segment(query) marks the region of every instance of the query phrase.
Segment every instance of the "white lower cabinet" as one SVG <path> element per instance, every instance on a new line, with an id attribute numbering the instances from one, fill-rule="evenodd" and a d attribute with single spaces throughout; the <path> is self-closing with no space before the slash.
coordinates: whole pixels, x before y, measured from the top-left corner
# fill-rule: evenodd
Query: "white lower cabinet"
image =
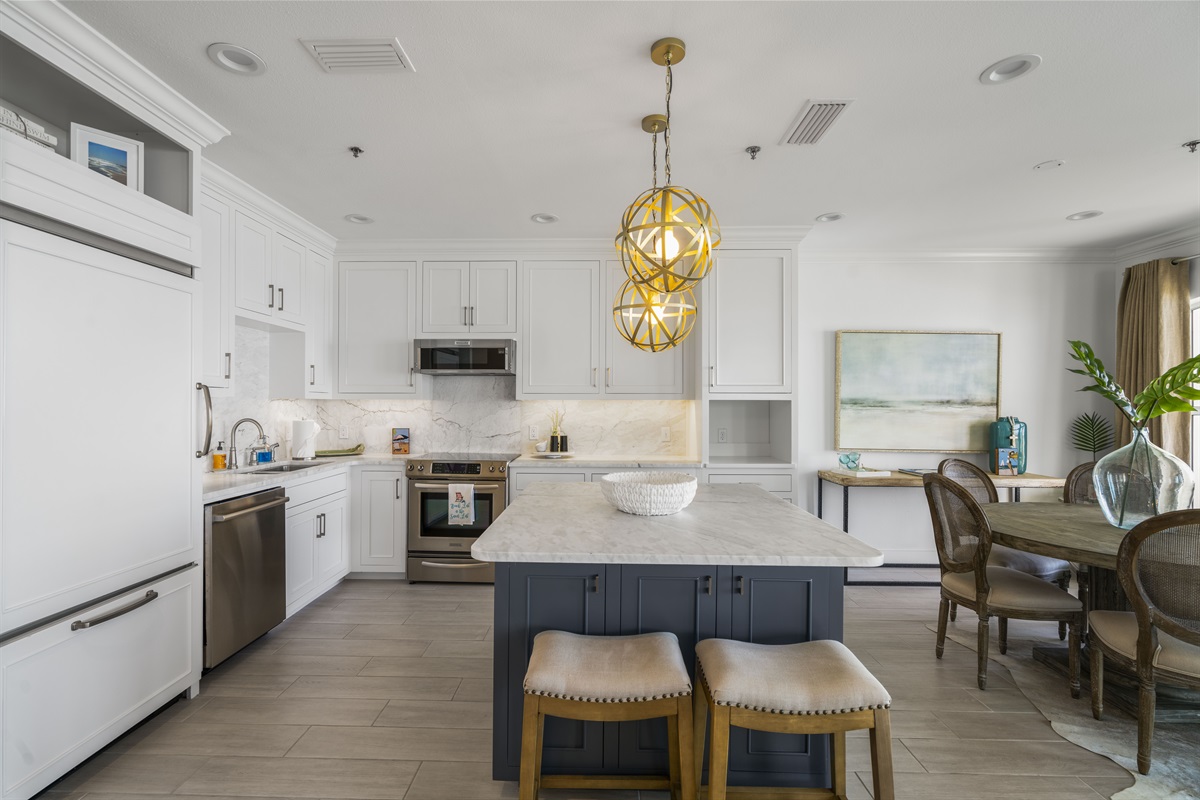
<path id="1" fill-rule="evenodd" d="M 290 499 L 286 521 L 286 610 L 289 617 L 334 585 L 349 572 L 348 502 L 345 473 L 298 485 L 288 485 L 287 490 Z"/>
<path id="2" fill-rule="evenodd" d="M 794 504 L 796 503 L 794 488 L 794 471 L 790 470 L 770 471 L 766 470 L 750 472 L 730 471 L 707 471 L 706 476 L 706 482 L 710 484 L 747 484 L 756 485 Z"/>
<path id="3" fill-rule="evenodd" d="M 404 572 L 406 568 L 406 479 L 404 469 L 385 468 L 373 469 L 365 468 L 358 474 L 355 525 L 357 537 L 353 547 L 351 570 L 355 572 Z"/>
<path id="4" fill-rule="evenodd" d="M 0 690 L 3 738 L 0 761 L 5 800 L 27 800 L 171 699 L 199 683 L 201 669 L 202 571 L 197 565 L 69 617 L 0 648 Z M 71 630 L 81 622 L 91 624 Z"/>
<path id="5" fill-rule="evenodd" d="M 560 469 L 538 470 L 510 469 L 509 476 L 510 496 L 513 500 L 525 489 L 534 482 L 587 482 L 590 474 L 585 470 L 564 470 Z"/>

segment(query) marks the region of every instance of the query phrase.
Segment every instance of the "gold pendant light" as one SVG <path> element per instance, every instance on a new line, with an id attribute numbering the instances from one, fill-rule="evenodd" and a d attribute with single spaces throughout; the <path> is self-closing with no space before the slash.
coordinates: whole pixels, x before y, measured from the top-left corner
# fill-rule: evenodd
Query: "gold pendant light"
<path id="1" fill-rule="evenodd" d="M 634 346 L 654 353 L 676 346 L 686 338 L 694 322 L 696 302 L 690 289 L 711 272 L 714 252 L 720 242 L 719 224 L 707 201 L 688 189 L 671 185 L 670 142 L 670 102 L 672 87 L 672 66 L 683 59 L 686 47 L 680 39 L 666 38 L 655 42 L 650 51 L 653 62 L 666 67 L 666 115 L 653 114 L 642 119 L 642 128 L 653 135 L 653 187 L 639 195 L 625 211 L 615 243 L 629 280 L 623 285 L 614 302 L 614 322 L 619 333 Z M 657 187 L 657 141 L 660 131 L 665 139 L 665 187 Z"/>

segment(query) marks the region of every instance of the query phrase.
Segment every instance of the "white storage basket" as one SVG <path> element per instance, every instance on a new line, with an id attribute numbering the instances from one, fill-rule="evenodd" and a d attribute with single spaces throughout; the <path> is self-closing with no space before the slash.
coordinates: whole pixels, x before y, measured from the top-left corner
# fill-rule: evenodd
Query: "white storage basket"
<path id="1" fill-rule="evenodd" d="M 600 481 L 603 494 L 607 501 L 622 512 L 644 516 L 667 515 L 677 513 L 691 503 L 695 495 L 697 487 L 697 477 L 682 473 L 665 471 L 611 473 L 603 476 Z"/>

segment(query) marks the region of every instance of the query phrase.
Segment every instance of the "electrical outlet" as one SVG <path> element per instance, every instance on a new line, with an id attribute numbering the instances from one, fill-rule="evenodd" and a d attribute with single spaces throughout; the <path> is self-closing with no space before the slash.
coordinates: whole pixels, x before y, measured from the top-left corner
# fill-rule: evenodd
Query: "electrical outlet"
<path id="1" fill-rule="evenodd" d="M 528 429 L 528 436 L 529 440 L 534 441 L 538 440 L 538 427 L 535 425 L 530 425 Z"/>
<path id="2" fill-rule="evenodd" d="M 339 439 L 349 439 L 349 425 L 340 425 L 338 431 Z"/>
<path id="3" fill-rule="evenodd" d="M 671 428 L 668 426 L 664 426 L 660 428 L 660 441 L 664 443 L 670 442 L 671 438 Z"/>
<path id="4" fill-rule="evenodd" d="M 728 443 L 728 432 L 727 428 L 718 428 L 717 433 L 717 443 Z"/>

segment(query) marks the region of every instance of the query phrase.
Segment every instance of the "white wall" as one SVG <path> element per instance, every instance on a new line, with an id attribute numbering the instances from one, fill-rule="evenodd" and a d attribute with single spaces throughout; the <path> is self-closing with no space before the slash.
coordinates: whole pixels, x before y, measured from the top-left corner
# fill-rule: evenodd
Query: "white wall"
<path id="1" fill-rule="evenodd" d="M 843 329 L 952 331 L 999 331 L 1002 335 L 1001 414 L 1017 416 L 1029 426 L 1028 472 L 1061 476 L 1085 458 L 1067 443 L 1067 427 L 1075 416 L 1088 410 L 1108 414 L 1112 407 L 1079 390 L 1085 379 L 1069 373 L 1068 338 L 1090 342 L 1102 359 L 1111 360 L 1115 345 L 1115 269 L 1111 263 L 1040 263 L 902 262 L 841 263 L 806 260 L 802 253 L 798 277 L 801 293 L 798 308 L 798 468 L 802 490 L 799 503 L 816 513 L 816 470 L 837 466 L 834 435 L 835 331 Z M 850 490 L 850 534 L 886 552 L 889 563 L 937 563 L 924 493 L 917 489 L 876 487 Z M 934 467 L 946 454 L 864 452 L 864 463 L 876 468 Z M 841 489 L 826 485 L 825 518 L 837 525 L 841 522 Z M 1054 499 L 1056 493 L 1025 490 L 1022 500 Z M 986 454 L 964 456 L 986 468 Z"/>

